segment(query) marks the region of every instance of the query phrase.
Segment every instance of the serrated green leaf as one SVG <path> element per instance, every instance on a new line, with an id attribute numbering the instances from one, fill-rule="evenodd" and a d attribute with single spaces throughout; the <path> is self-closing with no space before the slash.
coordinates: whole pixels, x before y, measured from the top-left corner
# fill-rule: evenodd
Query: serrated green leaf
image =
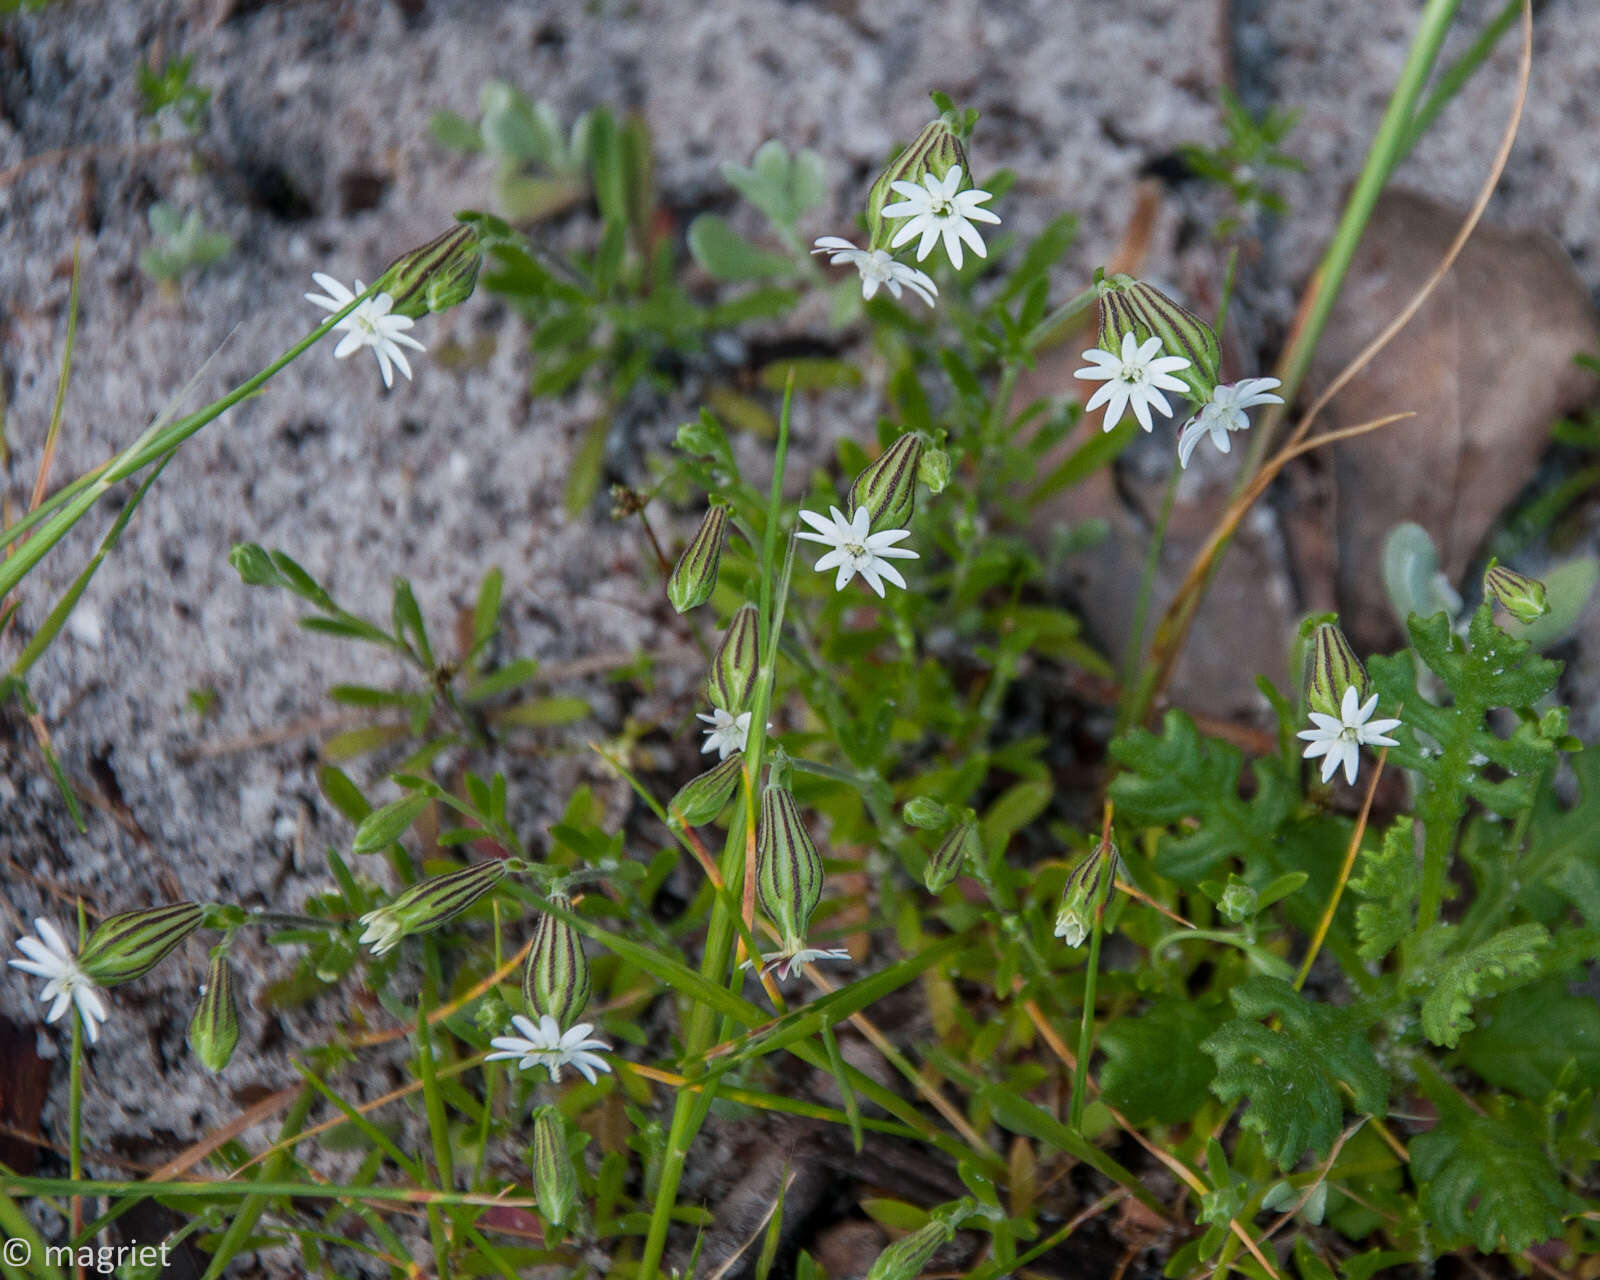
<path id="1" fill-rule="evenodd" d="M 1359 941 L 1359 955 L 1364 961 L 1380 960 L 1412 932 L 1414 921 L 1414 911 L 1418 890 L 1418 874 L 1414 822 L 1403 818 L 1393 824 L 1385 834 L 1380 848 L 1365 848 L 1361 855 L 1360 874 L 1350 882 L 1350 888 L 1368 900 L 1356 907 L 1356 930 Z"/>
<path id="2" fill-rule="evenodd" d="M 1210 1088 L 1230 1105 L 1247 1096 L 1249 1100 L 1241 1125 L 1259 1134 L 1265 1150 L 1285 1172 L 1292 1168 L 1308 1149 L 1325 1158 L 1339 1132 L 1343 1111 L 1339 1083 L 1349 1085 L 1358 1111 L 1380 1115 L 1388 1099 L 1388 1079 L 1375 1057 L 1354 1011 L 1305 1001 L 1287 981 L 1257 975 L 1235 986 L 1229 994 L 1239 1016 L 1219 1028 L 1199 1046 L 1216 1060 L 1218 1069 Z M 1261 1024 L 1269 1016 L 1280 1021 L 1276 1030 Z"/>
<path id="3" fill-rule="evenodd" d="M 1536 1100 L 1546 1098 L 1556 1087 L 1600 1089 L 1600 1007 L 1592 998 L 1570 995 L 1565 978 L 1553 978 L 1479 1005 L 1479 1026 L 1464 1038 L 1462 1060 L 1486 1082 Z"/>
<path id="4" fill-rule="evenodd" d="M 1542 925 L 1530 923 L 1511 927 L 1474 946 L 1445 955 L 1423 967 L 1413 984 L 1426 991 L 1421 1008 L 1422 1027 L 1430 1042 L 1454 1049 L 1463 1033 L 1473 1027 L 1471 1012 L 1475 1000 L 1502 993 L 1532 980 L 1540 974 L 1540 953 L 1550 945 L 1549 934 Z M 1425 946 L 1436 937 L 1447 944 L 1453 928 L 1441 925 L 1420 943 Z"/>
<path id="5" fill-rule="evenodd" d="M 1187 1000 L 1166 999 L 1157 1003 L 1140 1016 L 1117 1019 L 1102 1031 L 1099 1042 L 1108 1059 L 1099 1073 L 1103 1100 L 1118 1109 L 1134 1125 L 1180 1123 L 1192 1117 L 1207 1098 L 1215 1064 L 1200 1048 L 1200 1042 L 1218 1027 L 1219 1012 Z"/>

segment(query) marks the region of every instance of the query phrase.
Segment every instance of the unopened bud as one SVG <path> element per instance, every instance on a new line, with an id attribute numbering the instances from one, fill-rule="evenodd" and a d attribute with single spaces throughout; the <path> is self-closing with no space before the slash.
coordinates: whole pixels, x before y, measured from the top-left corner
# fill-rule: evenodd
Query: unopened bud
<path id="1" fill-rule="evenodd" d="M 374 955 L 381 955 L 395 947 L 404 937 L 437 929 L 467 909 L 492 889 L 506 874 L 505 862 L 490 860 L 424 880 L 406 890 L 390 903 L 360 917 L 360 923 L 366 926 L 359 942 L 370 945 Z"/>
<path id="2" fill-rule="evenodd" d="M 1100 842 L 1093 850 L 1082 856 L 1069 873 L 1056 919 L 1054 933 L 1073 948 L 1080 946 L 1091 931 L 1096 917 L 1109 899 L 1115 882 L 1119 859 L 1119 855 L 1114 842 Z"/>
<path id="3" fill-rule="evenodd" d="M 727 521 L 727 507 L 713 504 L 707 511 L 690 542 L 674 567 L 667 583 L 667 594 L 674 609 L 681 614 L 706 602 L 715 589 Z"/>
<path id="4" fill-rule="evenodd" d="M 851 516 L 858 508 L 865 507 L 869 513 L 872 530 L 903 529 L 908 527 L 914 511 L 916 485 L 923 443 L 915 433 L 908 433 L 901 436 L 854 480 L 849 497 Z"/>
<path id="5" fill-rule="evenodd" d="M 457 224 L 436 239 L 401 256 L 386 269 L 374 286 L 376 291 L 389 294 L 393 300 L 392 313 L 416 319 L 425 314 L 441 312 L 465 301 L 474 290 L 482 258 L 482 251 L 478 230 L 466 224 Z"/>
<path id="6" fill-rule="evenodd" d="M 1231 876 L 1218 901 L 1219 911 L 1225 919 L 1234 924 L 1243 924 L 1253 919 L 1259 912 L 1259 895 L 1256 890 L 1236 877 Z"/>
<path id="7" fill-rule="evenodd" d="M 759 612 L 754 605 L 745 604 L 735 612 L 714 654 L 708 679 L 708 695 L 712 705 L 736 717 L 744 710 L 753 691 L 760 661 L 759 648 Z"/>
<path id="8" fill-rule="evenodd" d="M 592 978 L 581 935 L 563 919 L 547 913 L 541 915 L 524 972 L 523 995 L 530 1012 L 535 1017 L 552 1016 L 564 1031 L 576 1022 L 589 1002 L 592 990 Z M 564 907 L 568 905 L 566 898 L 552 896 L 552 903 Z"/>
<path id="9" fill-rule="evenodd" d="M 1524 624 L 1531 623 L 1549 612 L 1547 589 L 1543 583 L 1491 560 L 1484 578 L 1484 590 L 1486 595 L 1498 601 L 1514 619 Z"/>
<path id="10" fill-rule="evenodd" d="M 785 948 L 795 950 L 801 949 L 809 920 L 820 900 L 824 874 L 821 858 L 803 822 L 793 795 L 787 788 L 770 783 L 763 790 L 761 814 L 757 832 L 757 885 L 763 909 L 778 928 Z"/>
<path id="11" fill-rule="evenodd" d="M 951 168 L 958 165 L 970 182 L 971 172 L 964 146 L 954 127 L 953 113 L 946 112 L 925 126 L 914 141 L 895 156 L 877 178 L 869 192 L 867 204 L 867 224 L 870 237 L 869 249 L 887 248 L 889 228 L 885 227 L 882 214 L 883 208 L 901 198 L 892 189 L 893 182 L 902 181 L 920 185 L 924 174 L 930 172 L 941 180 Z"/>
<path id="12" fill-rule="evenodd" d="M 941 449 L 925 449 L 921 457 L 918 466 L 918 479 L 932 494 L 940 494 L 947 487 L 952 471 L 952 465 L 949 454 Z"/>
<path id="13" fill-rule="evenodd" d="M 920 1275 L 937 1252 L 954 1238 L 956 1227 L 946 1222 L 935 1219 L 892 1244 L 879 1255 L 866 1275 L 868 1280 L 913 1280 Z"/>
<path id="14" fill-rule="evenodd" d="M 533 1116 L 534 1132 L 530 1155 L 537 1204 L 541 1215 L 550 1226 L 566 1225 L 578 1200 L 577 1176 L 568 1145 L 564 1119 L 554 1107 L 546 1106 L 537 1109 Z"/>
<path id="15" fill-rule="evenodd" d="M 205 909 L 197 903 L 186 901 L 117 914 L 104 920 L 89 937 L 78 959 L 78 967 L 92 980 L 102 986 L 111 986 L 135 979 L 150 971 L 201 925 Z"/>
<path id="16" fill-rule="evenodd" d="M 963 819 L 945 837 L 929 857 L 923 871 L 924 885 L 930 893 L 938 893 L 954 879 L 969 859 L 977 856 L 981 851 L 981 846 L 976 815 L 969 809 Z"/>
<path id="17" fill-rule="evenodd" d="M 1099 280 L 1099 344 L 1101 349 L 1120 355 L 1123 335 L 1132 332 L 1140 345 L 1153 336 L 1160 338 L 1164 354 L 1187 357 L 1190 366 L 1175 372 L 1192 389 L 1199 400 L 1208 401 L 1219 380 L 1220 346 L 1212 326 L 1149 284 L 1122 273 Z"/>
<path id="18" fill-rule="evenodd" d="M 902 813 L 903 820 L 910 826 L 925 830 L 935 830 L 948 825 L 952 818 L 952 813 L 948 807 L 934 797 L 925 795 L 914 797 L 903 806 Z"/>
<path id="19" fill-rule="evenodd" d="M 1364 702 L 1370 694 L 1370 681 L 1363 666 L 1343 632 L 1335 623 L 1324 622 L 1317 625 L 1312 641 L 1305 684 L 1305 699 L 1308 709 L 1340 719 L 1342 702 L 1346 689 L 1353 687 L 1357 690 L 1358 699 Z"/>
<path id="20" fill-rule="evenodd" d="M 187 1039 L 190 1050 L 208 1071 L 220 1072 L 229 1062 L 238 1042 L 240 1031 L 232 969 L 224 949 L 220 947 L 212 952 L 206 983 L 188 1029 Z"/>
<path id="21" fill-rule="evenodd" d="M 742 752 L 735 752 L 709 770 L 693 778 L 676 793 L 669 804 L 669 812 L 685 826 L 698 826 L 711 821 L 720 814 L 736 790 L 742 775 L 744 761 Z"/>

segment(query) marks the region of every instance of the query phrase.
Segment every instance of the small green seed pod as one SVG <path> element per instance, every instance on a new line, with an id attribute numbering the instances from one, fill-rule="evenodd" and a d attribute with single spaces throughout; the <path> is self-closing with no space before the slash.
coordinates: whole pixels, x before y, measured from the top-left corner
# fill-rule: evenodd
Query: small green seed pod
<path id="1" fill-rule="evenodd" d="M 121 913 L 105 919 L 89 937 L 78 959 L 79 969 L 100 986 L 111 986 L 132 980 L 150 971 L 200 926 L 205 914 L 204 908 L 197 903 L 185 901 L 152 908 Z"/>
<path id="2" fill-rule="evenodd" d="M 496 886 L 506 873 L 506 864 L 499 860 L 491 860 L 424 880 L 406 890 L 390 903 L 361 917 L 360 921 L 366 928 L 360 941 L 371 946 L 374 955 L 381 955 L 394 947 L 406 936 L 428 932 L 440 927 L 467 909 Z"/>
<path id="3" fill-rule="evenodd" d="M 789 789 L 769 783 L 764 789 L 757 833 L 757 886 L 763 909 L 779 929 L 785 949 L 801 949 L 809 920 L 820 900 L 824 874 L 821 858 L 801 818 L 794 798 Z"/>
<path id="4" fill-rule="evenodd" d="M 952 471 L 952 464 L 949 454 L 941 449 L 926 449 L 921 456 L 918 467 L 918 480 L 934 495 L 942 493 L 949 483 Z"/>
<path id="5" fill-rule="evenodd" d="M 743 770 L 743 752 L 735 752 L 711 769 L 693 778 L 676 793 L 669 804 L 669 813 L 685 826 L 698 826 L 713 820 L 720 814 L 737 789 Z"/>
<path id="6" fill-rule="evenodd" d="M 855 479 L 849 494 L 850 515 L 863 506 L 869 511 L 871 529 L 878 530 L 907 528 L 914 512 L 916 486 L 923 443 L 915 433 L 908 433 L 901 436 Z"/>
<path id="7" fill-rule="evenodd" d="M 1208 401 L 1220 378 L 1220 344 L 1211 325 L 1149 284 L 1122 273 L 1099 281 L 1099 346 L 1104 350 L 1120 354 L 1123 334 L 1132 333 L 1141 345 L 1152 336 L 1160 338 L 1164 353 L 1189 359 L 1189 367 L 1175 374 L 1189 385 L 1199 400 Z"/>
<path id="8" fill-rule="evenodd" d="M 415 319 L 425 314 L 441 312 L 466 300 L 474 290 L 482 258 L 482 251 L 478 230 L 466 224 L 457 224 L 434 240 L 401 256 L 386 269 L 374 287 L 379 291 L 388 293 L 393 300 L 392 312 Z"/>
<path id="9" fill-rule="evenodd" d="M 760 661 L 759 613 L 755 606 L 747 604 L 740 607 L 733 615 L 714 655 L 708 679 L 708 695 L 712 705 L 736 717 L 745 709 L 754 688 Z"/>
<path id="10" fill-rule="evenodd" d="M 936 1218 L 892 1244 L 879 1255 L 866 1275 L 868 1280 L 913 1280 L 922 1273 L 937 1252 L 954 1238 L 955 1226 Z"/>
<path id="11" fill-rule="evenodd" d="M 942 179 L 952 167 L 959 165 L 967 181 L 971 182 L 971 172 L 965 149 L 948 112 L 925 126 L 914 140 L 894 157 L 880 174 L 869 191 L 866 212 L 870 249 L 886 248 L 892 228 L 885 226 L 882 213 L 883 208 L 901 198 L 891 190 L 893 182 L 902 181 L 920 184 L 924 174 L 929 172 Z"/>
<path id="12" fill-rule="evenodd" d="M 546 1106 L 537 1109 L 533 1116 L 534 1136 L 529 1155 L 539 1213 L 550 1226 L 564 1226 L 571 1216 L 579 1197 L 577 1175 L 568 1146 L 564 1119 L 554 1107 Z"/>
<path id="13" fill-rule="evenodd" d="M 910 826 L 924 830 L 936 830 L 947 826 L 955 815 L 947 806 L 932 796 L 921 795 L 910 798 L 902 808 L 902 818 Z"/>
<path id="14" fill-rule="evenodd" d="M 1515 620 L 1525 624 L 1531 623 L 1549 612 L 1548 593 L 1544 583 L 1524 575 L 1492 559 L 1484 576 L 1484 590 L 1486 597 L 1497 600 Z"/>
<path id="15" fill-rule="evenodd" d="M 668 599 L 677 613 L 684 613 L 706 602 L 715 590 L 727 522 L 728 512 L 726 506 L 712 505 L 708 509 L 694 535 L 670 574 L 667 585 Z"/>
<path id="16" fill-rule="evenodd" d="M 1080 946 L 1092 930 L 1095 917 L 1109 899 L 1114 886 L 1120 857 L 1114 842 L 1102 842 L 1080 858 L 1068 875 L 1053 932 L 1073 948 Z"/>
<path id="17" fill-rule="evenodd" d="M 1310 650 L 1304 693 L 1308 709 L 1336 718 L 1340 718 L 1342 701 L 1346 688 L 1356 687 L 1360 701 L 1365 701 L 1371 692 L 1370 681 L 1364 668 L 1344 633 L 1335 623 L 1319 623 L 1314 633 Z"/>
<path id="18" fill-rule="evenodd" d="M 924 885 L 930 893 L 938 893 L 954 879 L 969 859 L 975 858 L 982 852 L 976 816 L 969 808 L 964 817 L 945 837 L 929 857 L 923 872 Z"/>
<path id="19" fill-rule="evenodd" d="M 576 1023 L 589 1001 L 592 990 L 591 972 L 580 935 L 568 922 L 547 913 L 541 915 L 524 972 L 523 991 L 525 1004 L 535 1018 L 550 1015 L 565 1030 Z M 552 896 L 552 903 L 564 907 L 569 905 L 564 897 Z"/>
<path id="20" fill-rule="evenodd" d="M 187 1040 L 191 1051 L 207 1070 L 216 1073 L 224 1069 L 233 1055 L 239 1038 L 240 1030 L 232 970 L 225 949 L 219 947 L 212 952 L 206 983 L 188 1029 Z"/>

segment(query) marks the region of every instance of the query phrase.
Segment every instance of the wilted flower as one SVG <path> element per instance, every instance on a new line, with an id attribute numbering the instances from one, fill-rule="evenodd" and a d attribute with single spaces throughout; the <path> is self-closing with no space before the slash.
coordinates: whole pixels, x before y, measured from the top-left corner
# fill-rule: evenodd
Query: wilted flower
<path id="1" fill-rule="evenodd" d="M 886 287 L 894 298 L 900 299 L 905 288 L 909 288 L 931 307 L 938 292 L 935 282 L 925 272 L 895 260 L 885 249 L 860 249 L 847 240 L 834 236 L 824 236 L 816 240 L 812 253 L 831 253 L 830 265 L 850 264 L 856 268 L 860 276 L 863 299 L 869 300 L 874 297 L 880 287 Z"/>
<path id="2" fill-rule="evenodd" d="M 1195 447 L 1202 438 L 1209 435 L 1216 448 L 1223 453 L 1231 452 L 1229 432 L 1248 430 L 1250 424 L 1245 411 L 1258 405 L 1283 402 L 1282 398 L 1271 391 L 1281 383 L 1276 378 L 1254 378 L 1231 384 L 1219 384 L 1213 388 L 1210 401 L 1186 423 L 1179 436 L 1178 449 L 1180 466 L 1186 468 Z"/>

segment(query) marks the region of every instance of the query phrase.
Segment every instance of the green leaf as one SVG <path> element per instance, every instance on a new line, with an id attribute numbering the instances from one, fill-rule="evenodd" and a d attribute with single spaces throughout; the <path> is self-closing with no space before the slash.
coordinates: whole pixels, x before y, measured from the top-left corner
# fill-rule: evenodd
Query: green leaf
<path id="1" fill-rule="evenodd" d="M 983 847 L 988 852 L 995 853 L 1003 850 L 1016 832 L 1039 816 L 1047 808 L 1054 791 L 1053 783 L 1047 778 L 1022 781 L 1009 788 L 998 797 L 984 814 L 981 824 Z"/>
<path id="2" fill-rule="evenodd" d="M 811 150 L 800 150 L 791 157 L 784 143 L 770 139 L 758 148 L 751 168 L 726 162 L 722 169 L 725 179 L 779 227 L 792 227 L 804 213 L 820 204 L 826 195 L 822 160 Z"/>
<path id="3" fill-rule="evenodd" d="M 1479 1007 L 1479 1026 L 1464 1039 L 1462 1060 L 1486 1082 L 1536 1100 L 1545 1098 L 1558 1087 L 1600 1089 L 1600 1007 L 1593 998 L 1570 995 L 1565 978 L 1551 978 L 1507 996 L 1489 1001 Z"/>
<path id="4" fill-rule="evenodd" d="M 1121 1111 L 1134 1125 L 1180 1123 L 1192 1117 L 1206 1101 L 1214 1071 L 1214 1063 L 1201 1051 L 1200 1042 L 1218 1027 L 1218 1012 L 1187 1000 L 1168 999 L 1157 1003 L 1139 1017 L 1116 1019 L 1101 1032 L 1099 1044 L 1108 1057 L 1100 1073 L 1103 1100 Z"/>
<path id="5" fill-rule="evenodd" d="M 369 814 L 358 827 L 352 846 L 352 853 L 363 854 L 381 850 L 399 838 L 409 828 L 429 802 L 429 796 L 413 794 L 387 804 Z"/>
<path id="6" fill-rule="evenodd" d="M 700 214 L 690 224 L 687 234 L 688 247 L 695 261 L 715 279 L 723 281 L 739 281 L 774 278 L 793 273 L 793 265 L 787 257 L 761 249 L 740 236 L 725 219 L 713 214 Z"/>
<path id="7" fill-rule="evenodd" d="M 1432 1092 L 1440 1111 L 1438 1125 L 1410 1142 L 1411 1172 L 1419 1187 L 1419 1205 L 1436 1246 L 1444 1251 L 1471 1246 L 1484 1253 L 1499 1251 L 1516 1254 L 1561 1232 L 1567 1199 L 1560 1176 L 1534 1137 L 1543 1127 L 1538 1117 L 1519 1107 L 1502 1116 L 1479 1116 L 1443 1086 Z"/>
<path id="8" fill-rule="evenodd" d="M 1215 1059 L 1219 1068 L 1210 1088 L 1230 1105 L 1247 1096 L 1249 1100 L 1241 1125 L 1259 1134 L 1266 1151 L 1284 1171 L 1291 1169 L 1308 1149 L 1324 1159 L 1338 1135 L 1343 1113 L 1339 1083 L 1349 1085 L 1358 1111 L 1381 1115 L 1388 1098 L 1388 1080 L 1369 1045 L 1354 1010 L 1306 1002 L 1285 980 L 1257 975 L 1235 986 L 1229 995 L 1239 1015 L 1207 1038 L 1200 1047 Z M 1262 1025 L 1262 1018 L 1278 1019 L 1277 1030 Z"/>
<path id="9" fill-rule="evenodd" d="M 1463 1033 L 1472 1028 L 1471 1008 L 1477 999 L 1503 993 L 1540 976 L 1540 952 L 1550 945 L 1550 936 L 1542 925 L 1530 923 L 1511 927 L 1476 945 L 1443 957 L 1426 965 L 1412 984 L 1426 992 L 1421 1008 L 1422 1027 L 1430 1042 L 1454 1049 Z M 1453 926 L 1439 926 L 1418 942 L 1420 946 L 1447 944 L 1454 931 Z"/>
<path id="10" fill-rule="evenodd" d="M 1349 887 L 1368 900 L 1356 906 L 1356 925 L 1360 958 L 1369 961 L 1380 960 L 1412 932 L 1419 884 L 1413 820 L 1401 819 L 1388 829 L 1379 848 L 1368 847 L 1362 850 L 1359 876 L 1351 880 Z"/>

